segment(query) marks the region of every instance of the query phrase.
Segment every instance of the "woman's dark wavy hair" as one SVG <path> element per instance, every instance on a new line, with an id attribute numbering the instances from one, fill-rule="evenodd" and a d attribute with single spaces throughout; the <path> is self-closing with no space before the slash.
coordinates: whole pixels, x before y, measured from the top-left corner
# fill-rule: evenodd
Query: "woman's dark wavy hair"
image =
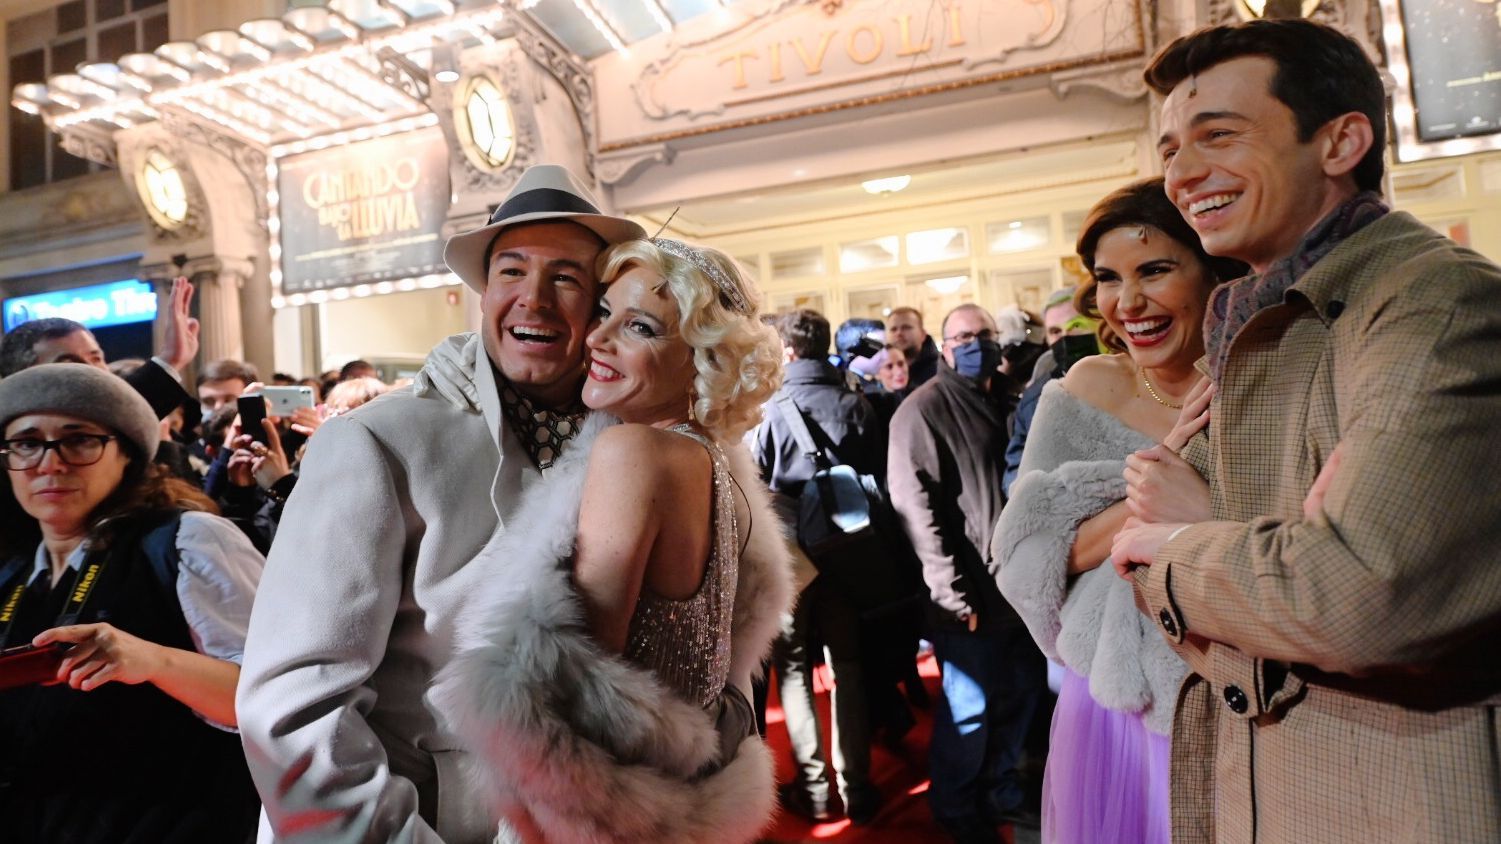
<path id="1" fill-rule="evenodd" d="M 1302 19 L 1260 19 L 1243 23 L 1205 28 L 1178 38 L 1162 49 L 1144 72 L 1145 82 L 1164 97 L 1185 80 L 1235 58 L 1255 56 L 1269 58 L 1276 66 L 1268 92 L 1293 112 L 1300 142 L 1308 142 L 1317 130 L 1339 115 L 1357 112 L 1366 116 L 1372 126 L 1373 144 L 1352 172 L 1359 190 L 1381 191 L 1387 128 L 1385 91 L 1376 68 L 1357 41 L 1331 27 Z"/>
<path id="2" fill-rule="evenodd" d="M 134 534 L 140 525 L 164 518 L 175 512 L 198 511 L 218 514 L 218 508 L 210 498 L 191 484 L 171 476 L 161 467 L 144 459 L 144 455 L 124 438 L 115 440 L 129 460 L 120 484 L 89 515 L 87 537 L 91 549 L 104 550 L 120 537 Z M 22 509 L 9 483 L 5 483 L 0 490 L 0 559 L 33 555 L 43 538 L 39 523 Z"/>
<path id="3" fill-rule="evenodd" d="M 1088 277 L 1076 290 L 1073 301 L 1077 312 L 1098 321 L 1097 335 L 1103 344 L 1117 352 L 1126 351 L 1125 342 L 1110 330 L 1098 307 L 1094 274 L 1096 251 L 1100 239 L 1108 232 L 1123 227 L 1151 227 L 1191 250 L 1203 266 L 1211 285 L 1237 278 L 1249 272 L 1247 265 L 1236 260 L 1212 256 L 1205 252 L 1199 238 L 1165 194 L 1163 177 L 1153 177 L 1130 184 L 1111 193 L 1098 202 L 1087 215 L 1076 245 L 1076 252 L 1089 273 Z"/>

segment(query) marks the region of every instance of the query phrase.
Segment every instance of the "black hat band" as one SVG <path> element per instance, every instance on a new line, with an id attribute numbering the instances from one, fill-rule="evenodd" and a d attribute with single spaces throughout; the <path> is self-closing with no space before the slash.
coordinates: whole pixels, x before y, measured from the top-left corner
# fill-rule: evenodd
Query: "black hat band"
<path id="1" fill-rule="evenodd" d="M 599 215 L 600 211 L 586 200 L 570 192 L 551 188 L 537 188 L 516 195 L 508 199 L 493 212 L 490 218 L 491 224 L 522 215 L 541 212 L 556 213 L 569 213 Z"/>

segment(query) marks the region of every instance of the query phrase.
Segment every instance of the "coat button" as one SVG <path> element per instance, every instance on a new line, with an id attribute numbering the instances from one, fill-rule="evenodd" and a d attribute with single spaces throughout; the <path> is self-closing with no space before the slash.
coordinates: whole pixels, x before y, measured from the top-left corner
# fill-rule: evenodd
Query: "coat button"
<path id="1" fill-rule="evenodd" d="M 1331 300 L 1326 307 L 1327 317 L 1332 320 L 1336 319 L 1342 314 L 1345 308 L 1345 303 L 1338 300 Z"/>
<path id="2" fill-rule="evenodd" d="M 1241 688 L 1235 685 L 1229 685 L 1224 689 L 1223 696 L 1228 707 L 1236 714 L 1242 714 L 1246 713 L 1249 707 L 1249 702 L 1247 697 Z"/>
<path id="3" fill-rule="evenodd" d="M 1169 636 L 1177 636 L 1177 627 L 1171 612 L 1165 608 L 1159 612 L 1159 620 L 1162 627 Z"/>

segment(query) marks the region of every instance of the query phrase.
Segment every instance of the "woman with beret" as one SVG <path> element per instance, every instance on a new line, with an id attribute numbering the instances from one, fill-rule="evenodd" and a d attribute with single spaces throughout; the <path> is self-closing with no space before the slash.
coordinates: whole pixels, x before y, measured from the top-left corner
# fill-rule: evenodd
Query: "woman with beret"
<path id="1" fill-rule="evenodd" d="M 64 363 L 33 367 L 0 381 L 0 456 L 10 483 L 0 486 L 0 638 L 7 650 L 29 645 L 55 654 L 41 682 L 16 684 L 27 678 L 0 660 L 0 809 L 6 842 L 149 842 L 246 841 L 254 827 L 257 803 L 237 736 L 233 700 L 250 608 L 264 561 L 234 525 L 212 514 L 212 502 L 185 483 L 159 475 L 151 462 L 161 433 L 149 405 L 120 378 L 87 365 Z"/>

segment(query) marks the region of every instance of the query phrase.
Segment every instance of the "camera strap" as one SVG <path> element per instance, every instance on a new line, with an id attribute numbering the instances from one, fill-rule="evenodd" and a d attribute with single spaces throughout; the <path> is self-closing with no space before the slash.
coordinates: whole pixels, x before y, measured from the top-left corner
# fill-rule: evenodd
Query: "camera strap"
<path id="1" fill-rule="evenodd" d="M 88 599 L 98 582 L 107 556 L 91 563 L 87 558 L 83 561 L 77 577 L 70 586 L 67 602 L 53 627 L 76 624 Z M 16 619 L 20 603 L 32 579 L 24 578 L 6 593 L 4 603 L 0 605 L 0 649 L 8 644 Z"/>
<path id="2" fill-rule="evenodd" d="M 0 649 L 4 648 L 9 638 L 21 600 L 29 584 L 27 578 L 21 578 L 19 582 L 7 592 L 3 604 L 0 604 Z M 4 580 L 8 580 L 20 572 L 22 565 L 19 560 L 13 560 L 4 570 Z"/>

